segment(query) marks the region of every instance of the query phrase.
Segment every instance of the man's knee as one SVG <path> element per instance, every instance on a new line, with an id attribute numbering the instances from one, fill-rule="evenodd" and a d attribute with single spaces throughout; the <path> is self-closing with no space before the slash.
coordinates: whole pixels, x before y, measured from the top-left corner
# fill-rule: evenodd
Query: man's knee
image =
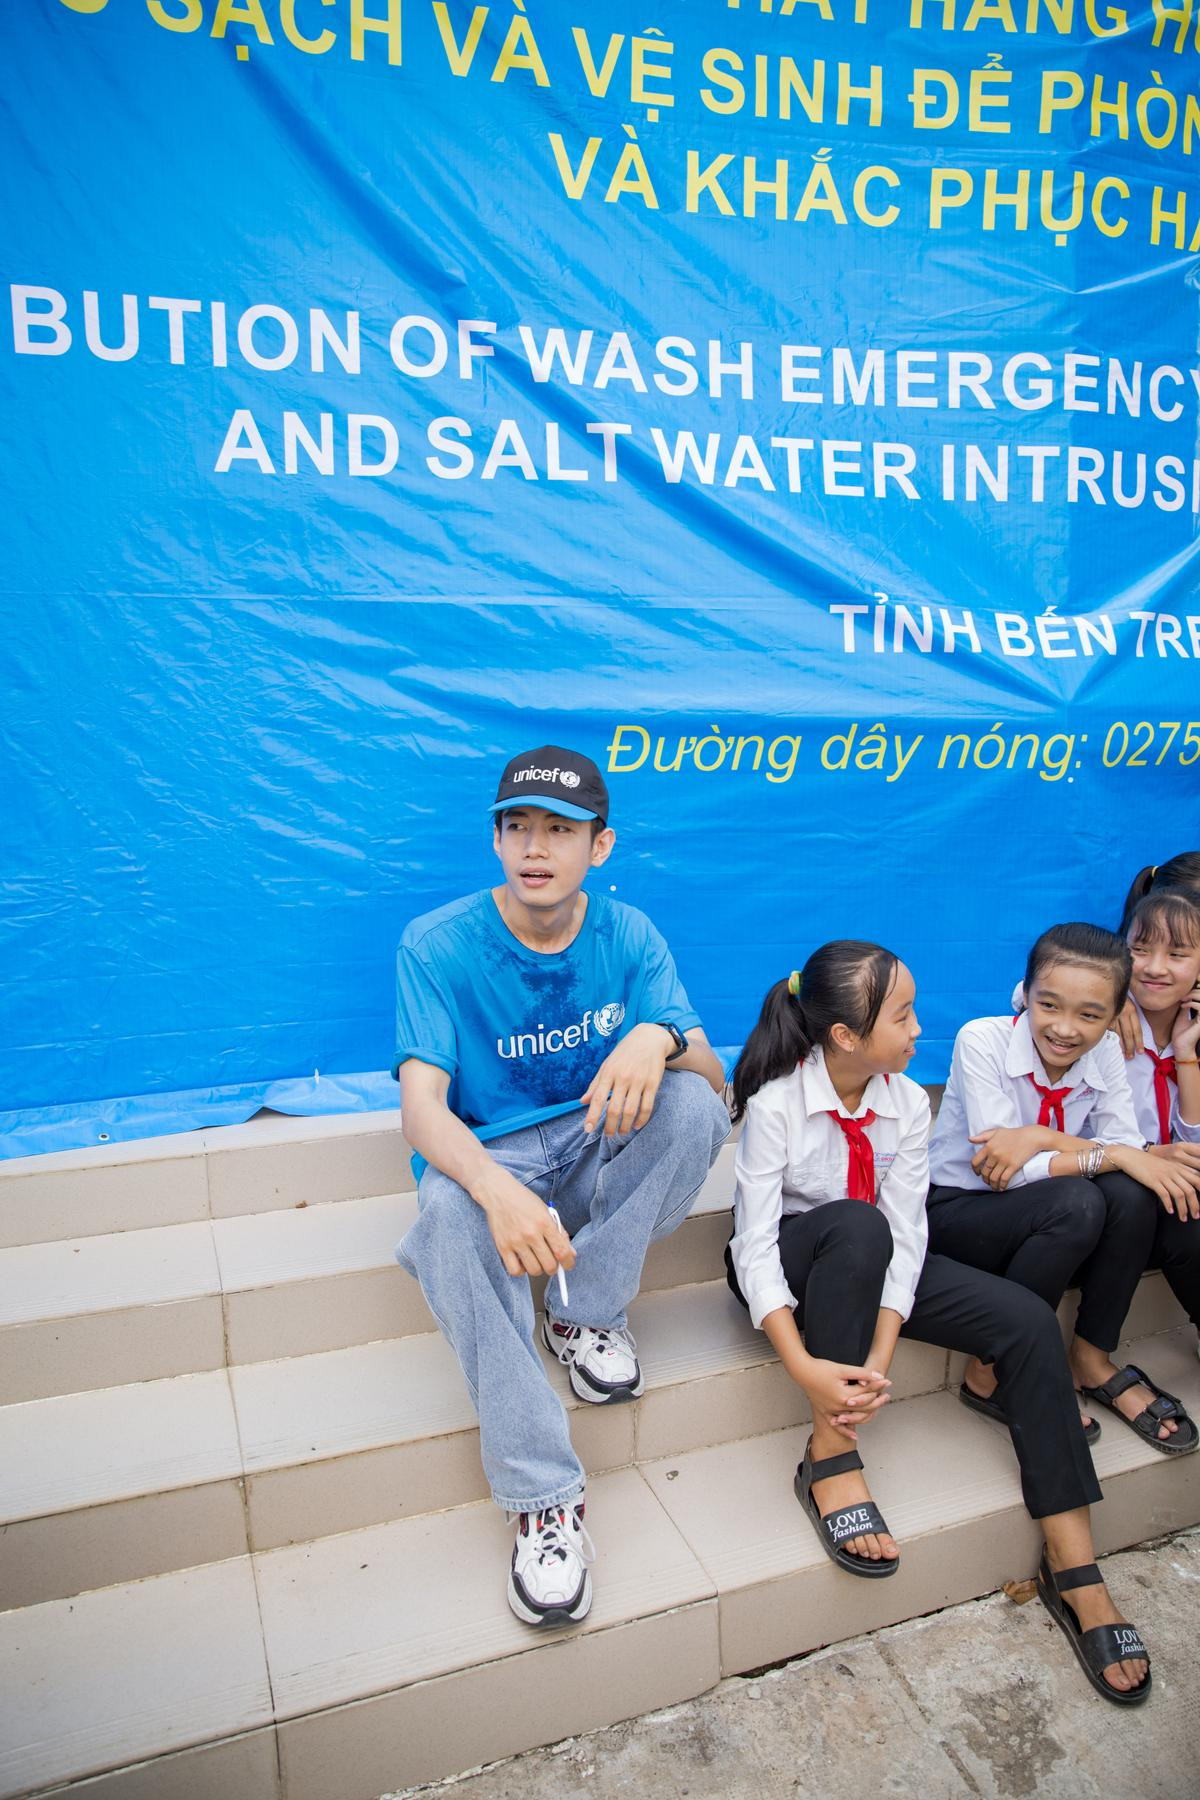
<path id="1" fill-rule="evenodd" d="M 724 1102 L 702 1076 L 691 1071 L 666 1072 L 656 1098 L 652 1121 L 659 1129 L 690 1143 L 703 1144 L 708 1148 L 710 1162 L 729 1134 L 731 1127 L 728 1112 Z"/>
<path id="2" fill-rule="evenodd" d="M 429 1169 L 422 1177 L 418 1192 L 419 1216 L 396 1249 L 397 1261 L 415 1271 L 446 1249 L 461 1254 L 469 1248 L 485 1253 L 494 1246 L 484 1213 L 466 1190 L 439 1171 Z"/>

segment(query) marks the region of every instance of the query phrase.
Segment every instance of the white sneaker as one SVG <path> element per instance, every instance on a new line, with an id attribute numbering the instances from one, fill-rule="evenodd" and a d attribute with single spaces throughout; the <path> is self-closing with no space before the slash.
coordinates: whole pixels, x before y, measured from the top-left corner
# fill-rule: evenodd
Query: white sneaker
<path id="1" fill-rule="evenodd" d="M 644 1390 L 644 1378 L 637 1358 L 634 1340 L 627 1329 L 612 1329 L 570 1325 L 544 1317 L 542 1331 L 543 1341 L 560 1362 L 568 1366 L 572 1389 L 579 1398 L 597 1404 L 627 1401 L 640 1396 Z"/>
<path id="2" fill-rule="evenodd" d="M 584 1504 L 582 1500 L 535 1513 L 517 1514 L 517 1529 L 508 1582 L 508 1602 L 516 1617 L 534 1626 L 555 1626 L 581 1621 L 590 1609 L 592 1598 L 590 1566 L 594 1559 L 594 1548 L 583 1524 Z"/>

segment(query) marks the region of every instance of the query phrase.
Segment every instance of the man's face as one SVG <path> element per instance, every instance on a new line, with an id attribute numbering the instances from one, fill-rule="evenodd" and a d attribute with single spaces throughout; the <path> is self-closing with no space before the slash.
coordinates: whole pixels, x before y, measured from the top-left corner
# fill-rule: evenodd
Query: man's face
<path id="1" fill-rule="evenodd" d="M 608 858 L 615 834 L 607 827 L 593 839 L 591 821 L 575 821 L 539 808 L 514 808 L 497 817 L 494 844 L 509 890 L 526 906 L 551 908 L 562 904 L 579 892 L 589 868 L 600 866 Z"/>

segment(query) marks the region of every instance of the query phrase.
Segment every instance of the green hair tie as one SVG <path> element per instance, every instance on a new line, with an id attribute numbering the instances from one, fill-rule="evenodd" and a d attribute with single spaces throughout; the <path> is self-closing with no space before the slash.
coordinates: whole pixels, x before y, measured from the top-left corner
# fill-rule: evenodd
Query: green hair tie
<path id="1" fill-rule="evenodd" d="M 793 970 L 790 974 L 787 981 L 787 987 L 789 994 L 793 997 L 798 997 L 800 989 L 801 977 L 801 973 L 797 970 Z"/>

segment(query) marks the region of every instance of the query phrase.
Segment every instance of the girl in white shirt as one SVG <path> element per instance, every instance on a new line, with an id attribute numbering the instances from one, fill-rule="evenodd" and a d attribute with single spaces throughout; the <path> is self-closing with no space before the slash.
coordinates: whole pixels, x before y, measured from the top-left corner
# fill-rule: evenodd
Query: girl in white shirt
<path id="1" fill-rule="evenodd" d="M 1200 1176 L 1181 1164 L 1146 1153 L 1119 1045 L 1109 1031 L 1125 1002 L 1132 971 L 1125 941 L 1099 927 L 1072 922 L 1045 931 L 1031 950 L 1023 986 L 1028 1008 L 1017 1017 L 974 1019 L 957 1034 L 948 1082 L 930 1145 L 929 1241 L 936 1251 L 1017 1281 L 1056 1307 L 1068 1285 L 1079 1285 L 1081 1297 L 1069 1362 L 1084 1394 L 1118 1414 L 1155 1448 L 1169 1455 L 1196 1449 L 1200 1436 L 1180 1403 L 1132 1365 L 1119 1371 L 1111 1361 L 1133 1294 L 1151 1256 L 1160 1206 L 1185 1219 L 1197 1205 Z M 1004 1422 L 1006 1403 L 996 1391 L 996 1373 L 979 1357 L 968 1366 L 960 1395 L 965 1404 Z"/>
<path id="2" fill-rule="evenodd" d="M 1200 1174 L 1200 993 L 1200 910 L 1183 893 L 1155 892 L 1135 904 L 1126 935 L 1132 958 L 1131 996 L 1141 1039 L 1137 1052 L 1126 1064 L 1138 1125 L 1150 1154 Z M 1193 1324 L 1200 1328 L 1200 1201 L 1195 1201 L 1186 1218 L 1160 1208 L 1149 1266 L 1161 1269 Z"/>
<path id="3" fill-rule="evenodd" d="M 925 1195 L 929 1106 L 924 1090 L 905 1076 L 919 1034 L 913 977 L 893 954 L 874 944 L 839 940 L 817 950 L 800 970 L 771 987 L 733 1075 L 734 1116 L 745 1120 L 735 1159 L 734 1232 L 727 1251 L 730 1284 L 810 1400 L 814 1423 L 794 1487 L 828 1557 L 851 1574 L 876 1578 L 896 1572 L 900 1550 L 866 1487 L 857 1436 L 887 1402 L 890 1364 L 899 1335 L 990 1358 L 999 1370 L 1028 1509 L 1041 1522 L 1046 1542 L 1038 1586 L 1097 1690 L 1121 1704 L 1137 1704 L 1150 1692 L 1149 1657 L 1138 1635 L 1115 1610 L 1093 1561 L 1088 1505 L 1100 1497 L 1053 1311 L 1034 1294 L 1011 1282 L 926 1252 Z"/>

